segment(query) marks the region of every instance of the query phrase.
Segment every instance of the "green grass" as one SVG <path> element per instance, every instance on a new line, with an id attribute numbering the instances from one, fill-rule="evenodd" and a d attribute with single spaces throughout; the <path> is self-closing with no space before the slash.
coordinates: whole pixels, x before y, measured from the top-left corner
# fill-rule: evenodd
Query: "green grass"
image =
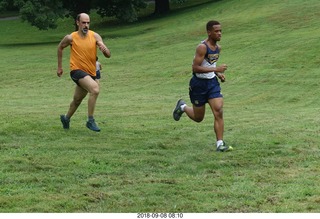
<path id="1" fill-rule="evenodd" d="M 56 54 L 57 46 L 62 37 L 73 30 L 72 21 L 68 19 L 61 21 L 58 30 L 40 31 L 18 20 L 1 21 L 0 50 L 1 81 L 0 104 L 0 212 L 316 212 L 320 212 L 319 159 L 319 109 L 318 98 L 320 78 L 318 53 L 320 46 L 318 42 L 319 32 L 320 3 L 315 0 L 305 1 L 301 0 L 281 1 L 230 0 L 210 3 L 177 10 L 163 18 L 149 19 L 130 25 L 116 25 L 92 16 L 92 29 L 100 33 L 112 52 L 112 59 L 99 58 L 103 66 L 100 94 L 95 115 L 102 133 L 93 133 L 85 127 L 87 104 L 85 100 L 72 119 L 71 130 L 63 131 L 58 116 L 66 112 L 75 87 L 68 74 L 68 49 L 65 50 L 63 63 L 65 73 L 61 79 L 56 76 L 57 59 Z M 205 24 L 210 19 L 217 19 L 223 23 L 222 51 L 220 63 L 228 63 L 227 81 L 222 86 L 224 96 L 225 140 L 235 148 L 232 153 L 218 153 L 214 151 L 213 117 L 208 107 L 205 120 L 199 124 L 192 122 L 184 115 L 179 123 L 172 120 L 172 110 L 178 98 L 184 98 L 188 103 L 188 84 L 191 74 L 191 64 L 196 45 L 206 37 Z"/>

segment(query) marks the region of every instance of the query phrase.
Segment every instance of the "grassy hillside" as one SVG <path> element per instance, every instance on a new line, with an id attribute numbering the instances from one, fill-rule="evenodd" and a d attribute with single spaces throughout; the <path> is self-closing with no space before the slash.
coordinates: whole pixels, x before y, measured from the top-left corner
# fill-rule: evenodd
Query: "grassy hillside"
<path id="1" fill-rule="evenodd" d="M 1 81 L 0 104 L 0 212 L 320 212 L 320 187 L 318 182 L 319 168 L 319 125 L 318 109 L 319 75 L 318 40 L 319 34 L 320 2 L 297 0 L 284 1 L 230 0 L 209 3 L 178 10 L 165 17 L 126 25 L 115 25 L 92 15 L 92 29 L 101 34 L 112 53 L 112 58 L 107 60 L 99 55 L 103 67 L 100 94 L 96 110 L 96 119 L 102 131 L 96 134 L 85 127 L 87 104 L 85 100 L 73 118 L 70 131 L 62 130 L 58 115 L 66 113 L 75 86 L 68 75 L 68 48 L 64 53 L 64 74 L 61 79 L 56 76 L 57 59 L 56 54 L 57 45 L 63 36 L 73 31 L 72 20 L 61 20 L 58 30 L 40 31 L 17 20 L 1 21 L 0 50 Z M 217 19 L 223 24 L 223 35 L 220 43 L 223 49 L 219 63 L 228 63 L 227 80 L 222 86 L 224 96 L 225 140 L 235 148 L 232 153 L 218 153 L 214 151 L 213 117 L 208 107 L 205 120 L 199 124 L 192 122 L 184 115 L 178 123 L 172 119 L 172 111 L 178 98 L 184 98 L 189 104 L 188 85 L 191 75 L 191 64 L 196 46 L 201 40 L 206 38 L 205 25 L 209 19 Z"/>

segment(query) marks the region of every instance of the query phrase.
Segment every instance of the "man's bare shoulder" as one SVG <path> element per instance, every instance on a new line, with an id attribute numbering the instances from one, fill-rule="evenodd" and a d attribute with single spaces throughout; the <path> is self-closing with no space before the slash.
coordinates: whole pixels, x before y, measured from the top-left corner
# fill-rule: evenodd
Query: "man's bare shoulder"
<path id="1" fill-rule="evenodd" d="M 202 54 L 204 53 L 205 54 L 207 49 L 206 45 L 202 43 L 201 43 L 197 45 L 196 50 L 197 53 Z"/>
<path id="2" fill-rule="evenodd" d="M 72 33 L 70 34 L 68 34 L 63 37 L 62 42 L 67 43 L 71 43 L 72 41 Z"/>
<path id="3" fill-rule="evenodd" d="M 203 48 L 201 49 L 206 48 L 206 45 L 205 44 L 201 42 L 201 44 L 200 42 L 197 46 L 197 48 L 201 48 L 199 49 Z"/>
<path id="4" fill-rule="evenodd" d="M 71 34 L 67 34 L 65 37 L 65 39 L 71 42 L 72 40 L 72 32 Z"/>
<path id="5" fill-rule="evenodd" d="M 93 32 L 94 36 L 97 40 L 101 40 L 102 39 L 100 35 L 101 34 L 96 33 L 98 32 Z"/>
<path id="6" fill-rule="evenodd" d="M 59 44 L 59 48 L 63 48 L 62 49 L 72 44 L 72 35 L 70 34 L 65 35 L 64 37 Z"/>

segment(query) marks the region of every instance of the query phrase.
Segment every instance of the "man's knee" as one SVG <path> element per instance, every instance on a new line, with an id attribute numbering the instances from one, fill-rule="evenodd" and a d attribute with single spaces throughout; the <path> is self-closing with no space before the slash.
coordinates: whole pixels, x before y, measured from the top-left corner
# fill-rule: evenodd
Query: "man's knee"
<path id="1" fill-rule="evenodd" d="M 203 118 L 195 118 L 195 120 L 194 121 L 198 123 L 202 122 L 203 120 Z"/>
<path id="2" fill-rule="evenodd" d="M 223 109 L 222 108 L 214 110 L 214 115 L 216 119 L 223 118 Z"/>
<path id="3" fill-rule="evenodd" d="M 196 107 L 194 104 L 193 107 L 193 111 L 194 115 L 193 116 L 193 120 L 198 123 L 202 122 L 204 118 L 205 112 L 205 108 L 204 106 Z"/>
<path id="4" fill-rule="evenodd" d="M 195 122 L 199 123 L 203 121 L 204 117 L 205 116 L 195 116 L 194 119 Z"/>
<path id="5" fill-rule="evenodd" d="M 99 86 L 96 86 L 92 88 L 90 92 L 91 96 L 92 95 L 98 96 L 100 91 Z"/>

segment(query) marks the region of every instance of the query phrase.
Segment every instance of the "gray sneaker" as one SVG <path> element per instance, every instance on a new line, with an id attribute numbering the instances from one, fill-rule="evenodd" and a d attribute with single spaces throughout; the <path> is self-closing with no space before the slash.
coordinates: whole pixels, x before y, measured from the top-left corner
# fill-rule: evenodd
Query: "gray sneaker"
<path id="1" fill-rule="evenodd" d="M 181 99 L 179 100 L 178 100 L 177 104 L 173 112 L 173 117 L 175 121 L 179 121 L 181 116 L 181 115 L 185 112 L 181 110 L 181 106 L 185 104 L 185 101 Z"/>
<path id="2" fill-rule="evenodd" d="M 60 119 L 63 125 L 64 130 L 65 129 L 69 129 L 70 121 L 70 119 L 67 119 L 65 115 L 60 115 Z"/>
<path id="3" fill-rule="evenodd" d="M 231 146 L 227 146 L 225 142 L 224 142 L 218 146 L 216 150 L 218 152 L 226 152 L 234 150 L 233 149 L 233 147 Z"/>
<path id="4" fill-rule="evenodd" d="M 95 120 L 89 120 L 91 121 L 87 121 L 86 126 L 88 128 L 93 131 L 100 132 L 100 128 L 96 125 Z"/>

